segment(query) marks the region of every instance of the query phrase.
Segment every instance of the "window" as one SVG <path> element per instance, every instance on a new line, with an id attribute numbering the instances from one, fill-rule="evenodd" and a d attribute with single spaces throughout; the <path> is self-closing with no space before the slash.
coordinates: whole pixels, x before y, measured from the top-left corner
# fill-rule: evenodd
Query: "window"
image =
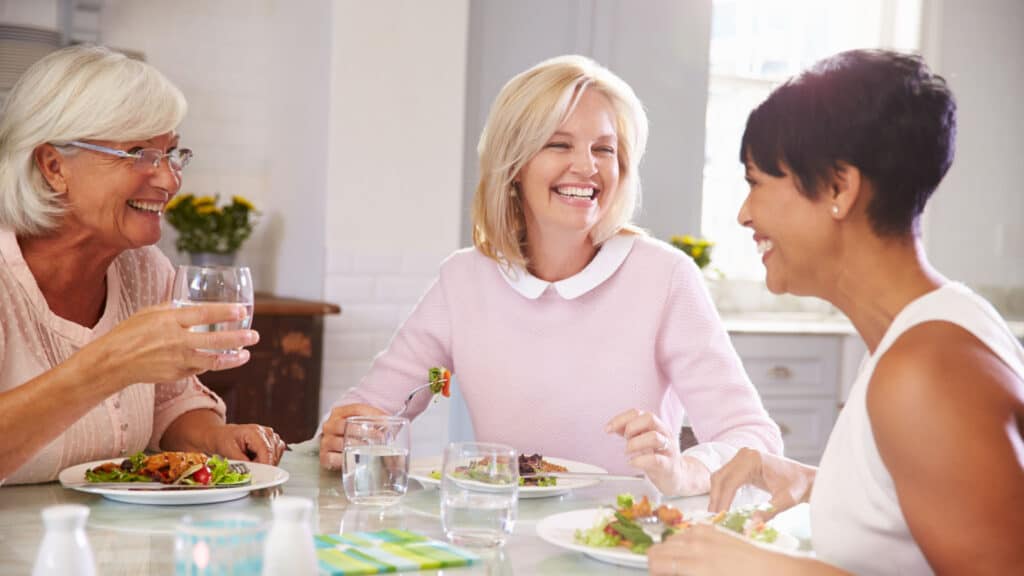
<path id="1" fill-rule="evenodd" d="M 716 243 L 713 264 L 730 279 L 763 280 L 764 272 L 749 231 L 736 223 L 736 215 L 747 193 L 742 166 L 738 160 L 739 146 L 747 116 L 778 84 L 824 57 L 851 48 L 885 47 L 908 51 L 918 51 L 922 0 L 713 0 L 702 213 L 702 234 Z"/>

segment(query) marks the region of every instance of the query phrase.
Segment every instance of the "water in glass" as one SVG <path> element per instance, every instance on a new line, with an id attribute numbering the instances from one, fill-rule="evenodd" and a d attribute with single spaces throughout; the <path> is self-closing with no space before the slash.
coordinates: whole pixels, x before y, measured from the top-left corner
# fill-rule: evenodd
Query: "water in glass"
<path id="1" fill-rule="evenodd" d="M 224 303 L 234 303 L 242 305 L 246 310 L 246 317 L 236 321 L 192 326 L 190 332 L 214 332 L 247 329 L 251 326 L 254 309 L 254 295 L 250 270 L 246 267 L 216 266 L 200 266 L 180 265 L 176 270 L 172 291 L 172 307 L 179 308 Z M 203 350 L 210 352 L 225 354 L 236 354 L 239 350 Z"/>
<path id="2" fill-rule="evenodd" d="M 455 544 L 466 546 L 502 546 L 513 531 L 517 515 L 518 497 L 518 463 L 516 451 L 510 447 L 498 444 L 474 443 L 452 443 L 445 450 L 441 487 L 441 514 L 442 524 L 446 537 Z"/>
<path id="3" fill-rule="evenodd" d="M 388 416 L 350 417 L 345 425 L 342 471 L 342 482 L 345 493 L 349 500 L 357 504 L 384 506 L 395 504 L 407 492 L 409 463 L 409 421 L 405 418 Z"/>

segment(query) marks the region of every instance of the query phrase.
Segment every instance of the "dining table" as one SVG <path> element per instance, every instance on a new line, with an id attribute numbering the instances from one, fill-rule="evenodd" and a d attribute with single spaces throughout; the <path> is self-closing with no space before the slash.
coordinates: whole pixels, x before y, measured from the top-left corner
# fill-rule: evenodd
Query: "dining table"
<path id="1" fill-rule="evenodd" d="M 318 534 L 339 534 L 395 528 L 415 532 L 436 540 L 445 540 L 441 522 L 438 490 L 410 479 L 408 491 L 395 506 L 371 507 L 351 503 L 344 494 L 340 472 L 321 469 L 312 441 L 286 453 L 278 465 L 289 473 L 289 480 L 280 486 L 251 492 L 244 498 L 222 503 L 199 505 L 149 505 L 120 503 L 101 496 L 65 488 L 58 482 L 30 485 L 9 485 L 0 487 L 0 575 L 30 575 L 44 532 L 41 510 L 57 504 L 83 504 L 90 509 L 85 532 L 94 554 L 98 575 L 167 575 L 175 573 L 175 531 L 180 520 L 187 515 L 244 514 L 272 520 L 271 501 L 284 494 L 313 500 L 313 531 Z M 514 530 L 502 548 L 474 549 L 481 561 L 469 566 L 416 574 L 549 574 L 556 575 L 644 573 L 643 569 L 632 569 L 599 561 L 579 552 L 554 545 L 537 536 L 537 523 L 552 514 L 610 506 L 621 492 L 657 497 L 655 488 L 645 480 L 604 480 L 553 498 L 520 499 Z M 786 528 L 806 546 L 810 537 L 806 504 L 783 514 Z M 681 510 L 706 511 L 707 495 L 665 500 Z"/>

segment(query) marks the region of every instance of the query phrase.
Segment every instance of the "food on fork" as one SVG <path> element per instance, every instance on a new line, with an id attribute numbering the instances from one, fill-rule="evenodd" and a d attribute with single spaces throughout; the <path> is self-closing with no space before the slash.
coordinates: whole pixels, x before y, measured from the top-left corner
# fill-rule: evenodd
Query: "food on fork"
<path id="1" fill-rule="evenodd" d="M 435 395 L 440 394 L 446 397 L 450 397 L 450 385 L 451 373 L 447 368 L 441 367 L 431 367 L 428 372 L 428 381 L 430 385 L 431 392 Z"/>
<path id="2" fill-rule="evenodd" d="M 85 479 L 90 482 L 159 482 L 165 484 L 210 485 L 244 484 L 250 482 L 251 474 L 247 467 L 230 464 L 227 460 L 218 455 L 210 456 L 195 452 L 163 452 L 147 456 L 144 452 L 139 452 L 119 462 L 110 461 L 85 471 Z"/>

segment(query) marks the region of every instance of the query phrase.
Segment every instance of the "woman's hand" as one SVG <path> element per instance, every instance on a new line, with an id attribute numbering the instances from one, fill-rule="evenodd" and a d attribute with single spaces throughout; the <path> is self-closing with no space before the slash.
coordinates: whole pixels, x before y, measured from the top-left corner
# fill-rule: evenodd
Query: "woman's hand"
<path id="1" fill-rule="evenodd" d="M 709 510 L 713 512 L 728 510 L 739 488 L 745 485 L 750 484 L 767 491 L 771 494 L 771 508 L 766 511 L 759 511 L 754 514 L 762 520 L 769 519 L 778 513 L 808 500 L 817 469 L 792 460 L 742 447 L 733 459 L 711 475 L 711 484 Z"/>
<path id="2" fill-rule="evenodd" d="M 328 419 L 323 425 L 320 452 L 320 461 L 322 468 L 330 470 L 336 470 L 342 468 L 343 456 L 345 423 L 347 418 L 355 416 L 387 416 L 386 412 L 367 404 L 349 404 L 336 407 L 332 411 Z"/>
<path id="3" fill-rule="evenodd" d="M 219 332 L 190 332 L 192 326 L 236 321 L 246 316 L 245 308 L 236 304 L 212 304 L 175 309 L 162 305 L 141 310 L 83 349 L 79 354 L 86 353 L 88 360 L 85 365 L 100 372 L 103 380 L 117 384 L 118 388 L 140 382 L 170 382 L 211 370 L 229 369 L 245 364 L 249 359 L 249 352 L 242 347 L 255 344 L 259 340 L 258 333 L 252 330 L 239 330 Z M 203 350 L 231 350 L 242 349 L 233 354 L 221 354 Z"/>
<path id="4" fill-rule="evenodd" d="M 642 470 L 663 495 L 690 495 L 707 493 L 709 485 L 710 473 L 702 463 L 693 458 L 681 456 L 678 443 L 678 432 L 670 430 L 655 414 L 641 410 L 630 409 L 614 417 L 605 427 L 605 432 L 618 434 L 626 439 L 626 452 L 630 465 Z"/>
<path id="5" fill-rule="evenodd" d="M 705 524 L 698 524 L 685 529 L 649 549 L 647 553 L 649 573 L 653 575 L 675 575 L 700 576 L 746 574 L 764 574 L 770 572 L 767 565 L 775 554 L 763 550 L 735 535 Z"/>
<path id="6" fill-rule="evenodd" d="M 286 444 L 272 428 L 255 424 L 224 424 L 210 430 L 209 452 L 221 455 L 228 459 L 243 460 L 273 465 L 278 464 L 286 448 Z"/>

